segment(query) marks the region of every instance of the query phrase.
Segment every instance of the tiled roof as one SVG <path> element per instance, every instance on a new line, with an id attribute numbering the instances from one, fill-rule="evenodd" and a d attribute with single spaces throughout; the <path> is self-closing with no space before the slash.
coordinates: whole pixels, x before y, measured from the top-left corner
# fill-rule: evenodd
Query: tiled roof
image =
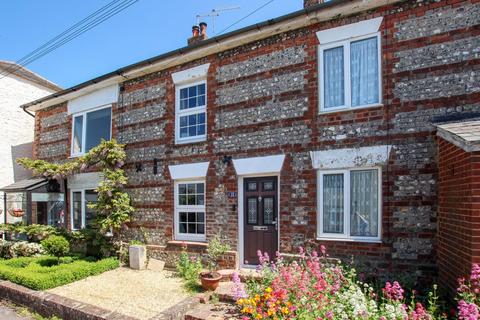
<path id="1" fill-rule="evenodd" d="M 471 121 L 448 123 L 437 125 L 437 135 L 469 152 L 476 151 L 480 151 L 480 120 L 473 120 Z"/>
<path id="2" fill-rule="evenodd" d="M 47 181 L 47 180 L 43 178 L 31 178 L 29 179 L 21 180 L 9 185 L 2 188 L 0 188 L 0 191 L 9 192 L 16 192 L 25 191 L 39 187 L 48 182 Z"/>

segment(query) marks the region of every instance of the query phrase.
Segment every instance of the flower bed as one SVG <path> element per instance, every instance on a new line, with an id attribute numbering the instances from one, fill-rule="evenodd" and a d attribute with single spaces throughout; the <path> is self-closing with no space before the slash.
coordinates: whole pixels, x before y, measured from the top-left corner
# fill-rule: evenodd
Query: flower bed
<path id="1" fill-rule="evenodd" d="M 115 258 L 108 258 L 96 261 L 92 259 L 83 259 L 72 257 L 65 257 L 60 259 L 60 264 L 58 264 L 58 259 L 47 256 L 41 257 L 26 257 L 9 259 L 0 261 L 0 278 L 6 280 L 22 285 L 35 290 L 44 290 L 73 282 L 90 276 L 99 274 L 118 267 L 120 262 Z"/>
<path id="2" fill-rule="evenodd" d="M 270 261 L 268 255 L 259 252 L 260 264 L 257 270 L 260 274 L 260 280 L 248 280 L 244 291 L 237 275 L 233 277 L 237 285 L 235 292 L 237 302 L 245 319 L 296 319 L 300 320 L 329 319 L 369 319 L 392 320 L 423 320 L 444 319 L 448 318 L 440 309 L 435 285 L 429 294 L 425 304 L 418 302 L 413 294 L 407 301 L 404 294 L 404 290 L 397 281 L 391 283 L 387 282 L 382 291 L 378 293 L 369 285 L 358 280 L 355 270 L 347 268 L 340 263 L 334 263 L 326 259 L 325 248 L 321 247 L 321 255 L 314 251 L 310 255 L 300 249 L 300 258 L 295 261 L 287 263 L 279 255 L 275 261 Z M 467 280 L 462 280 L 459 290 L 458 319 L 467 320 L 480 319 L 478 306 L 480 295 L 480 267 L 474 265 L 471 278 Z"/>

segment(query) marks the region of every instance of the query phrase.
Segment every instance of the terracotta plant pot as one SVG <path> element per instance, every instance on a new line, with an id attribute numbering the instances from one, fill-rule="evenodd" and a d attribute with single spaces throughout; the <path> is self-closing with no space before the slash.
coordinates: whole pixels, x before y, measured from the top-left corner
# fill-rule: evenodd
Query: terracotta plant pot
<path id="1" fill-rule="evenodd" d="M 217 288 L 222 277 L 220 273 L 216 272 L 207 272 L 209 271 L 200 273 L 202 288 L 207 291 L 213 291 Z"/>
<path id="2" fill-rule="evenodd" d="M 10 211 L 9 209 L 9 214 L 14 217 L 22 217 L 24 214 L 25 213 L 23 209 L 11 209 Z"/>

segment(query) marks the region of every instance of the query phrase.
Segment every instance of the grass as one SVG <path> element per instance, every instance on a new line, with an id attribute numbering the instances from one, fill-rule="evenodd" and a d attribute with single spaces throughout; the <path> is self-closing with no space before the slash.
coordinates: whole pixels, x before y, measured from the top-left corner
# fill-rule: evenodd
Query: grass
<path id="1" fill-rule="evenodd" d="M 6 280 L 22 285 L 35 290 L 44 290 L 67 284 L 87 277 L 99 274 L 118 267 L 120 262 L 115 258 L 108 258 L 96 261 L 94 259 L 70 257 L 61 258 L 59 265 L 57 258 L 48 256 L 40 257 L 23 257 L 0 261 L 0 278 Z"/>
<path id="2" fill-rule="evenodd" d="M 44 317 L 26 307 L 17 305 L 9 301 L 5 300 L 0 300 L 0 306 L 4 306 L 10 308 L 20 316 L 27 318 L 29 318 L 35 320 L 61 320 L 61 318 L 55 317 L 57 316 L 49 317 Z"/>

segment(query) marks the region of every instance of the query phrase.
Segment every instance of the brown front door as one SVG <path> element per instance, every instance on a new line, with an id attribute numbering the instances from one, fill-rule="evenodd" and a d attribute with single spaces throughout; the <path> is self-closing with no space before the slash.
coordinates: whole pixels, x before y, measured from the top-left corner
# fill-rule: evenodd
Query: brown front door
<path id="1" fill-rule="evenodd" d="M 257 255 L 257 250 L 268 253 L 270 258 L 274 258 L 278 247 L 278 184 L 277 177 L 260 177 L 256 178 L 244 178 L 244 264 L 255 265 L 259 263 Z"/>

